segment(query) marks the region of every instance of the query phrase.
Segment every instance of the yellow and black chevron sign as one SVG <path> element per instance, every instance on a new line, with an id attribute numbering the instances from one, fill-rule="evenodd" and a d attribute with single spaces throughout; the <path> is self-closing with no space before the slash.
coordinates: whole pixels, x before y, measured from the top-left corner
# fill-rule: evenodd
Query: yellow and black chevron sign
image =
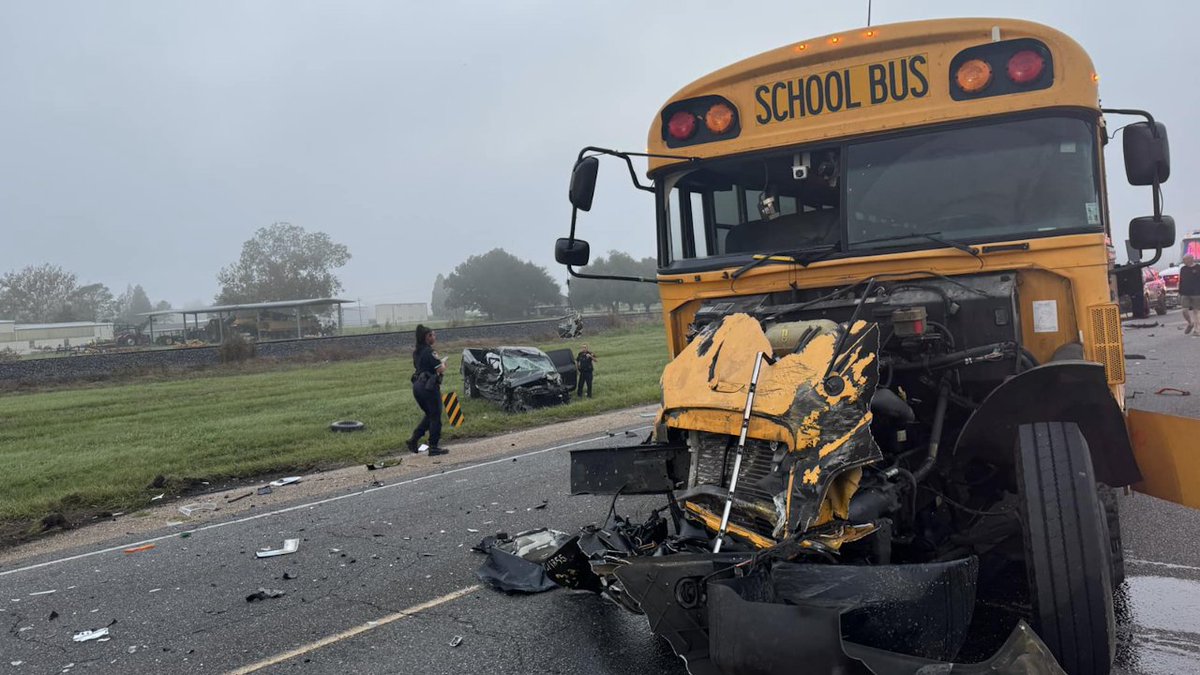
<path id="1" fill-rule="evenodd" d="M 443 403 L 450 425 L 457 427 L 461 426 L 465 422 L 465 417 L 463 413 L 456 392 L 450 391 L 443 395 Z"/>

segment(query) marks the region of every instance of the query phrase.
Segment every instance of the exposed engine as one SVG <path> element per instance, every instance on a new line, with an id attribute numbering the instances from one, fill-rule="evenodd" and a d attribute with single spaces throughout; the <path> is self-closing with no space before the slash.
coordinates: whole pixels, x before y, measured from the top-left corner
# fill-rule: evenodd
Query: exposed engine
<path id="1" fill-rule="evenodd" d="M 1032 356 L 1021 347 L 1015 273 L 891 281 L 871 281 L 849 288 L 804 290 L 708 301 L 697 311 L 691 338 L 705 340 L 727 318 L 741 313 L 757 319 L 776 359 L 804 352 L 822 336 L 835 345 L 830 371 L 843 366 L 852 343 L 877 380 L 862 376 L 862 394 L 869 400 L 871 440 L 832 436 L 814 443 L 810 462 L 779 440 L 766 440 L 752 431 L 745 443 L 729 523 L 731 533 L 752 533 L 770 541 L 832 521 L 876 526 L 857 546 L 848 539 L 841 559 L 864 559 L 879 563 L 932 560 L 955 554 L 981 553 L 980 546 L 993 546 L 1016 521 L 979 516 L 1006 499 L 996 482 L 987 480 L 997 470 L 978 460 L 957 464 L 949 453 L 972 410 L 1005 378 L 1036 365 Z M 689 429 L 686 439 L 693 456 L 685 498 L 694 512 L 720 513 L 734 470 L 737 435 Z M 807 481 L 822 468 L 813 463 L 821 445 L 849 453 L 840 465 L 822 465 L 840 475 L 810 495 L 822 503 L 811 505 L 808 518 L 797 518 L 803 507 L 787 501 L 802 500 L 806 493 L 788 483 Z M 837 409 L 854 401 L 830 403 L 815 427 L 837 426 Z M 839 414 L 848 419 L 865 412 L 865 401 Z M 856 323 L 872 327 L 856 335 L 849 328 Z M 811 404 L 793 407 L 802 412 L 818 407 Z M 852 444 L 876 446 L 848 452 Z"/>

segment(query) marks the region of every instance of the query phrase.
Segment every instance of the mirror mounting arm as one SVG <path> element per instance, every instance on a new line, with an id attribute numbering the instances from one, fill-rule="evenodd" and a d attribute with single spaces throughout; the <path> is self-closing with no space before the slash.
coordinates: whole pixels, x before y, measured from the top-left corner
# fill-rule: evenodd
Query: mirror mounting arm
<path id="1" fill-rule="evenodd" d="M 568 265 L 567 269 L 570 275 L 574 277 L 583 279 L 604 280 L 629 281 L 633 282 L 658 284 L 659 283 L 683 283 L 682 279 L 661 280 L 654 278 L 650 278 L 635 276 L 613 275 L 601 275 L 577 272 L 573 266 Z"/>
<path id="2" fill-rule="evenodd" d="M 1113 272 L 1115 274 L 1146 268 L 1156 264 L 1161 258 L 1163 250 L 1160 248 L 1155 250 L 1154 256 L 1149 261 L 1141 261 L 1133 263 L 1128 263 L 1124 265 L 1114 265 Z"/>
<path id="3" fill-rule="evenodd" d="M 582 159 L 589 153 L 601 154 L 616 157 L 625 161 L 633 184 L 637 189 L 653 193 L 656 189 L 651 185 L 644 185 L 639 181 L 636 170 L 632 163 L 632 157 L 639 157 L 669 159 L 692 161 L 696 161 L 700 158 L 688 156 L 647 153 L 626 152 L 592 146 L 587 146 L 580 151 L 577 157 L 577 162 Z"/>

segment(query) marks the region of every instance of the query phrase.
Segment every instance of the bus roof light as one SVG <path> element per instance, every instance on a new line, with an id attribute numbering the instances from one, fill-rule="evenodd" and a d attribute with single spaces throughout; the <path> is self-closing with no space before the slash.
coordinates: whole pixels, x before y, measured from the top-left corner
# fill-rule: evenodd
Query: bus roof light
<path id="1" fill-rule="evenodd" d="M 723 134 L 732 128 L 734 119 L 734 112 L 730 106 L 724 103 L 718 102 L 711 106 L 708 110 L 705 116 L 705 123 L 708 130 L 713 133 L 718 135 Z"/>
<path id="2" fill-rule="evenodd" d="M 971 94 L 978 93 L 987 87 L 992 82 L 992 68 L 987 62 L 980 59 L 971 59 L 960 65 L 955 76 L 956 83 L 962 91 Z"/>
<path id="3" fill-rule="evenodd" d="M 1007 73 L 1010 80 L 1017 84 L 1028 84 L 1037 79 L 1043 72 L 1045 65 L 1045 60 L 1043 56 L 1035 51 L 1027 49 L 1016 52 L 1009 60 L 1007 66 Z"/>
<path id="4" fill-rule="evenodd" d="M 672 138 L 679 140 L 686 140 L 692 137 L 696 130 L 696 118 L 691 112 L 685 111 L 680 111 L 673 114 L 668 123 L 668 132 Z"/>

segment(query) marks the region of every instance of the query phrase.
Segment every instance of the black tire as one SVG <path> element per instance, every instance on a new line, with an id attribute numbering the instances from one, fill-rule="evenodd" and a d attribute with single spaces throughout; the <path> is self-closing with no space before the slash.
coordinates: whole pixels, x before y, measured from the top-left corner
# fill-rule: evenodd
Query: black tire
<path id="1" fill-rule="evenodd" d="M 1109 540 L 1104 509 L 1097 491 L 1089 449 L 1076 423 L 1051 422 L 1020 425 L 1016 455 L 1027 568 L 1035 629 L 1067 673 L 1074 675 L 1108 675 L 1116 647 Z"/>
<path id="2" fill-rule="evenodd" d="M 348 420 L 338 421 L 331 424 L 329 428 L 334 432 L 349 432 L 360 431 L 365 428 L 365 424 L 360 421 Z"/>
<path id="3" fill-rule="evenodd" d="M 1114 589 L 1121 585 L 1125 579 L 1125 563 L 1123 555 L 1123 546 L 1121 536 L 1117 490 L 1106 485 L 1098 484 L 1098 492 L 1100 501 L 1105 513 L 1111 560 L 1111 582 Z"/>
<path id="4" fill-rule="evenodd" d="M 1165 315 L 1168 310 L 1166 299 L 1164 294 L 1164 296 L 1160 296 L 1159 300 L 1155 304 L 1155 311 L 1157 315 Z"/>

